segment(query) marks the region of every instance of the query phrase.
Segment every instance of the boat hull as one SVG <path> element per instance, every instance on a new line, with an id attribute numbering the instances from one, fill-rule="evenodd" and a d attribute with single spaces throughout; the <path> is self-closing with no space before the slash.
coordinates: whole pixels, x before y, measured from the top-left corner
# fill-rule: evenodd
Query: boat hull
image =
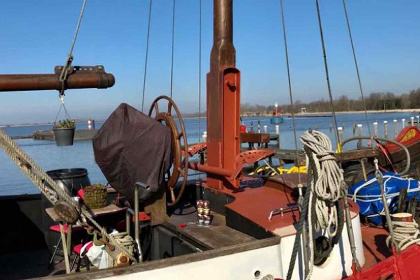
<path id="1" fill-rule="evenodd" d="M 222 280 L 241 279 L 261 279 L 265 276 L 271 275 L 275 278 L 285 279 L 287 273 L 295 235 L 291 235 L 283 237 L 274 237 L 240 244 L 233 246 L 192 254 L 134 265 L 129 267 L 98 271 L 83 275 L 87 279 L 127 280 L 144 279 L 164 280 L 169 279 L 199 279 L 203 280 L 218 279 Z M 315 265 L 311 279 L 319 279 L 328 280 L 344 278 L 352 274 L 351 266 L 352 261 L 347 231 L 344 227 L 342 236 L 339 242 L 334 248 L 330 256 L 321 267 Z M 359 215 L 355 215 L 352 220 L 353 229 L 355 234 L 356 253 L 361 266 L 365 262 Z M 299 251 L 292 279 L 301 279 L 304 268 L 303 264 L 302 251 Z M 75 280 L 79 275 L 60 276 L 59 279 Z"/>
<path id="2" fill-rule="evenodd" d="M 283 117 L 271 117 L 270 119 L 270 123 L 273 124 L 280 124 L 284 122 L 284 121 Z"/>

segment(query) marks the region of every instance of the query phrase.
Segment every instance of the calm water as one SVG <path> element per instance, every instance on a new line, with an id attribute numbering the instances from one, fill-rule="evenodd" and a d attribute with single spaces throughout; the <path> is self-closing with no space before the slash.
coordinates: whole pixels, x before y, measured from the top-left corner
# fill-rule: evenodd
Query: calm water
<path id="1" fill-rule="evenodd" d="M 28 139 L 17 140 L 17 142 L 45 171 L 64 168 L 86 168 L 89 173 L 89 177 L 92 183 L 106 183 L 106 179 L 96 164 L 94 158 L 93 150 L 91 141 L 75 142 L 73 146 L 63 147 L 57 147 L 53 141 L 43 141 Z M 9 159 L 0 149 L 0 195 L 5 195 L 31 193 L 39 193 L 38 189 L 33 185 Z M 334 133 L 330 128 L 332 125 L 332 117 L 300 117 L 296 119 L 296 129 L 299 136 L 309 128 L 315 129 L 316 128 L 329 136 L 333 143 L 335 144 Z M 389 133 L 393 136 L 393 122 L 394 118 L 398 120 L 399 129 L 401 129 L 401 119 L 405 118 L 407 124 L 411 116 L 416 116 L 416 114 L 410 113 L 382 113 L 368 115 L 371 124 L 376 120 L 379 124 L 379 134 L 383 136 L 383 121 L 387 120 L 389 124 Z M 352 127 L 353 123 L 363 123 L 364 134 L 368 135 L 364 114 L 353 114 L 351 115 L 338 115 L 338 126 L 344 126 L 344 138 L 352 137 Z M 285 118 L 284 123 L 280 125 L 280 133 L 281 147 L 290 149 L 294 148 L 293 127 L 292 118 Z M 41 126 L 13 127 L 2 128 L 11 136 L 29 135 L 38 130 L 44 130 L 51 129 L 51 126 Z M 186 126 L 188 139 L 189 144 L 198 142 L 199 136 L 199 119 L 193 118 L 184 120 Z M 261 121 L 261 131 L 266 124 L 270 133 L 275 133 L 275 127 L 269 123 L 269 118 L 261 117 L 244 118 L 244 123 L 249 129 L 252 121 L 255 132 L 257 129 L 257 121 Z M 201 135 L 205 127 L 205 120 L 202 118 Z M 87 129 L 86 125 L 78 125 L 78 129 Z M 98 129 L 102 123 L 96 123 Z"/>

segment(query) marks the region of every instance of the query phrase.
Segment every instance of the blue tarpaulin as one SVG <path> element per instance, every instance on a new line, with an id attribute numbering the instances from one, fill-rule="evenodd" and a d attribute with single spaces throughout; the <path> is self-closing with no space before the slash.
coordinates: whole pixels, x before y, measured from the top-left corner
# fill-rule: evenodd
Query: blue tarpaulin
<path id="1" fill-rule="evenodd" d="M 382 224 L 382 219 L 381 215 L 384 215 L 384 210 L 381 195 L 380 187 L 375 176 L 373 175 L 368 177 L 367 181 L 363 180 L 352 186 L 349 190 L 349 196 L 360 206 L 360 214 L 368 218 L 368 220 L 376 225 Z M 387 202 L 391 213 L 395 212 L 396 210 L 398 199 L 400 192 L 403 188 L 407 188 L 407 200 L 414 196 L 420 197 L 420 188 L 418 180 L 408 178 L 404 178 L 399 175 L 392 172 L 383 172 L 383 180 Z"/>

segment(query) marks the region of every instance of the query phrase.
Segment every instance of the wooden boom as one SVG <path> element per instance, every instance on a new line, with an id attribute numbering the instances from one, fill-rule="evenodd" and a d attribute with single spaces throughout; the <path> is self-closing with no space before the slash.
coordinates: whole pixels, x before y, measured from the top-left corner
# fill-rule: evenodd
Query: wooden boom
<path id="1" fill-rule="evenodd" d="M 55 74 L 10 74 L 0 75 L 0 92 L 11 91 L 23 91 L 46 90 L 62 90 L 63 84 L 60 80 L 60 75 L 62 66 L 57 66 L 55 69 Z M 113 75 L 109 73 L 106 73 L 103 66 L 72 66 L 71 72 L 68 76 L 64 83 L 64 89 L 71 89 L 94 88 L 105 88 L 112 87 L 115 83 L 115 79 Z"/>

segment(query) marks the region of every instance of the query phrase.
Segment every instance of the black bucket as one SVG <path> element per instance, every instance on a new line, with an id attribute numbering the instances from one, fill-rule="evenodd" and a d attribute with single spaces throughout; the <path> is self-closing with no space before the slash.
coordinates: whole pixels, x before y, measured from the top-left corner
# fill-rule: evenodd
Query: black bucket
<path id="1" fill-rule="evenodd" d="M 71 169 L 63 169 L 47 171 L 47 173 L 60 187 L 68 192 L 72 196 L 76 196 L 78 190 L 86 186 L 91 185 L 88 175 L 88 171 L 83 168 L 75 168 Z"/>
<path id="2" fill-rule="evenodd" d="M 91 184 L 88 175 L 88 171 L 83 168 L 74 168 L 72 169 L 62 169 L 47 171 L 46 173 L 63 189 L 71 196 L 76 196 L 78 190 L 82 188 Z M 44 210 L 43 213 L 43 227 L 47 245 L 51 253 L 53 252 L 55 246 L 59 240 L 60 234 L 49 230 L 50 226 L 56 224 L 48 215 Z M 43 194 L 42 199 L 42 205 L 43 209 L 49 208 L 53 206 Z M 73 240 L 76 236 L 71 236 Z"/>
<path id="3" fill-rule="evenodd" d="M 57 146 L 68 146 L 73 145 L 74 136 L 75 132 L 75 128 L 57 128 L 53 130 L 54 136 L 56 143 Z"/>

